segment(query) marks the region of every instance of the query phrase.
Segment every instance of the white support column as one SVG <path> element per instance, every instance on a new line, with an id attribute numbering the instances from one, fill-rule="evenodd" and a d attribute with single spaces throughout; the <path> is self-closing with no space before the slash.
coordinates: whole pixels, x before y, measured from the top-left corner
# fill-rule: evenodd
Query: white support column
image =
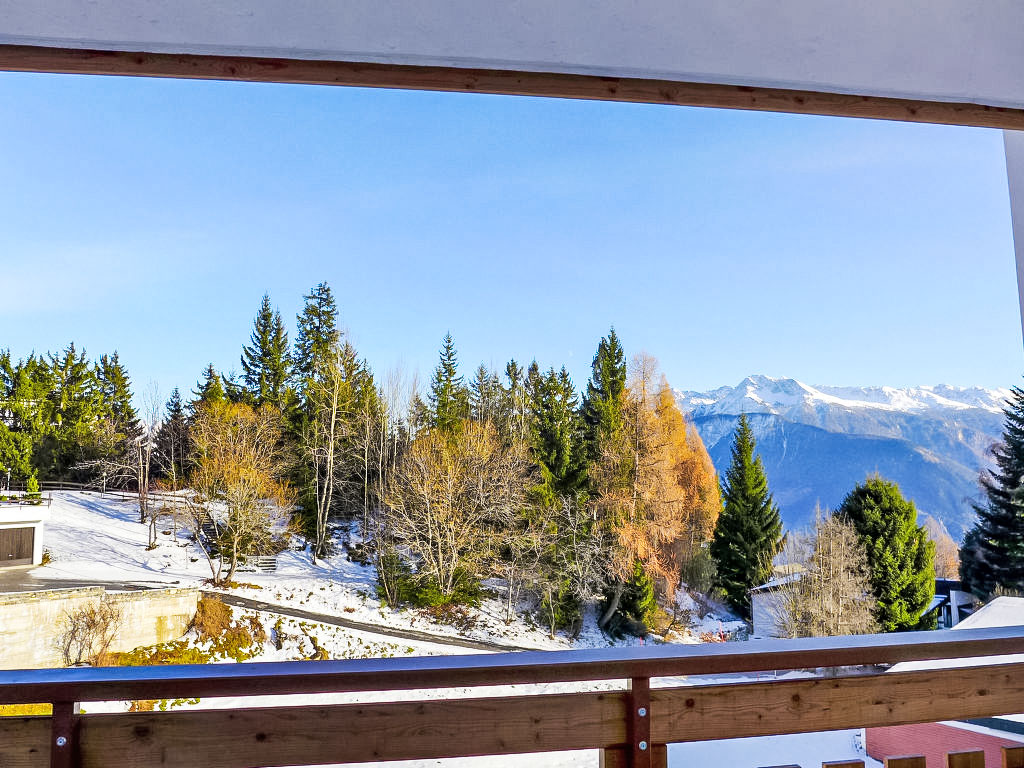
<path id="1" fill-rule="evenodd" d="M 1003 131 L 1013 234 L 1015 249 L 1017 281 L 1022 323 L 1022 332 L 1024 332 L 1024 131 Z"/>

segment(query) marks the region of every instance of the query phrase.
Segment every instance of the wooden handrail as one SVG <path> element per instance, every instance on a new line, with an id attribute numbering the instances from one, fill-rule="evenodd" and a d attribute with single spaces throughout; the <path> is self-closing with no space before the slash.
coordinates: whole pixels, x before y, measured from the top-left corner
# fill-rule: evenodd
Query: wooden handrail
<path id="1" fill-rule="evenodd" d="M 1024 662 L 1015 657 L 1002 663 L 960 666 L 945 663 L 929 668 L 834 677 L 813 676 L 782 680 L 691 681 L 691 686 L 650 687 L 651 678 L 744 672 L 1024 654 L 1024 627 L 707 645 L 396 659 L 181 666 L 0 671 L 0 703 L 53 703 L 52 717 L 0 718 L 0 765 L 16 768 L 171 767 L 235 768 L 524 753 L 594 748 L 604 750 L 604 766 L 665 768 L 667 743 L 983 717 L 1024 711 Z M 398 690 L 627 679 L 630 689 L 551 694 L 523 693 L 491 697 L 447 697 L 371 703 L 309 704 L 135 713 L 75 714 L 81 701 Z"/>
<path id="2" fill-rule="evenodd" d="M 367 659 L 315 662 L 262 662 L 233 665 L 193 665 L 142 667 L 47 669 L 0 671 L 0 704 L 29 703 L 63 700 L 84 701 L 337 692 L 376 691 L 670 677 L 898 663 L 906 661 L 967 658 L 1024 653 L 1024 626 L 928 632 L 693 645 L 661 645 L 642 647 L 386 659 Z"/>

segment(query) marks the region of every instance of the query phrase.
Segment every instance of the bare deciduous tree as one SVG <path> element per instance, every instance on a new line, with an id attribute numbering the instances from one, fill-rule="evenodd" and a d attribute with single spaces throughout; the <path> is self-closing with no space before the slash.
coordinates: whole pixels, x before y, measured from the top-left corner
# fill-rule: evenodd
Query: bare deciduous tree
<path id="1" fill-rule="evenodd" d="M 422 430 L 400 460 L 386 494 L 383 512 L 386 527 L 396 542 L 408 548 L 419 561 L 421 573 L 433 581 L 442 595 L 449 596 L 455 591 L 461 574 L 473 571 L 490 545 L 487 534 L 509 525 L 522 503 L 529 466 L 521 448 L 502 445 L 492 426 L 465 422 L 461 431 L 451 434 L 438 430 Z"/>
<path id="2" fill-rule="evenodd" d="M 834 514 L 824 514 L 818 511 L 808 553 L 801 563 L 799 553 L 790 559 L 804 566 L 803 572 L 789 577 L 774 593 L 773 617 L 781 635 L 788 637 L 828 636 L 872 633 L 879 628 L 874 614 L 875 602 L 872 595 L 866 552 L 851 523 Z M 800 553 L 799 542 L 791 542 L 783 552 Z"/>

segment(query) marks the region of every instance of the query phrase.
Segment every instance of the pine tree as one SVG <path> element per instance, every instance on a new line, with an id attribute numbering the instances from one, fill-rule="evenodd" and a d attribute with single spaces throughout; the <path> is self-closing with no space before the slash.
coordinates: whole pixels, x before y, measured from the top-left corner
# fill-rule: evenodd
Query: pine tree
<path id="1" fill-rule="evenodd" d="M 867 553 L 871 585 L 878 604 L 877 620 L 885 632 L 933 628 L 935 616 L 924 613 L 933 597 L 935 588 L 934 563 L 934 544 L 928 540 L 926 529 L 917 525 L 917 511 L 912 501 L 905 499 L 897 485 L 876 475 L 859 484 L 846 496 L 836 513 L 852 523 Z"/>
<path id="2" fill-rule="evenodd" d="M 251 345 L 243 347 L 241 362 L 245 386 L 257 406 L 268 404 L 282 411 L 289 405 L 289 394 L 287 387 L 290 376 L 290 363 L 288 337 L 280 313 L 271 308 L 269 294 L 264 294 L 259 310 L 254 321 L 254 327 L 251 337 Z"/>
<path id="3" fill-rule="evenodd" d="M 746 416 L 742 413 L 734 435 L 730 464 L 722 484 L 723 509 L 717 523 L 710 547 L 711 554 L 717 564 L 719 585 L 723 590 L 730 605 L 744 616 L 749 614 L 749 590 L 767 580 L 771 573 L 771 561 L 780 549 L 782 526 L 778 508 L 768 488 L 767 479 L 760 456 L 754 456 L 756 444 Z"/>
<path id="4" fill-rule="evenodd" d="M 317 372 L 324 370 L 342 337 L 337 325 L 338 309 L 330 288 L 326 282 L 321 282 L 304 298 L 305 302 L 302 312 L 297 317 L 297 331 L 292 358 L 292 368 L 300 393 L 303 398 L 311 380 L 317 376 Z"/>
<path id="5" fill-rule="evenodd" d="M 982 474 L 981 482 L 986 503 L 974 506 L 978 519 L 972 530 L 967 533 L 961 553 L 961 576 L 966 587 L 982 598 L 987 598 L 998 588 L 1014 591 L 1024 591 L 1024 388 L 1013 387 L 1005 408 L 1002 440 L 993 449 L 997 467 Z"/>
<path id="6" fill-rule="evenodd" d="M 429 398 L 431 417 L 431 426 L 435 427 L 443 432 L 452 433 L 459 431 L 463 420 L 469 417 L 469 402 L 468 393 L 464 385 L 462 376 L 457 373 L 457 355 L 451 333 L 444 336 L 439 362 L 433 377 Z"/>

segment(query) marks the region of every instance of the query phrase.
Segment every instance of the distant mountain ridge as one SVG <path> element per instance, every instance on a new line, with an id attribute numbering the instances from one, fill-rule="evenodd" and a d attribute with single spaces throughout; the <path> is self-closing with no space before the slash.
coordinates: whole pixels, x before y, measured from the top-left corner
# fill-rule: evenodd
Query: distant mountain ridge
<path id="1" fill-rule="evenodd" d="M 1010 390 L 940 385 L 905 388 L 812 386 L 793 379 L 751 375 L 734 387 L 722 387 L 705 393 L 676 391 L 679 406 L 691 416 L 720 474 L 728 467 L 732 433 L 741 412 L 748 415 L 770 483 L 788 527 L 801 527 L 810 522 L 816 503 L 833 509 L 856 483 L 875 471 L 898 483 L 922 513 L 936 517 L 958 541 L 974 519 L 970 502 L 978 497 L 978 473 L 990 464 L 989 447 L 1001 438 L 1003 404 Z"/>

